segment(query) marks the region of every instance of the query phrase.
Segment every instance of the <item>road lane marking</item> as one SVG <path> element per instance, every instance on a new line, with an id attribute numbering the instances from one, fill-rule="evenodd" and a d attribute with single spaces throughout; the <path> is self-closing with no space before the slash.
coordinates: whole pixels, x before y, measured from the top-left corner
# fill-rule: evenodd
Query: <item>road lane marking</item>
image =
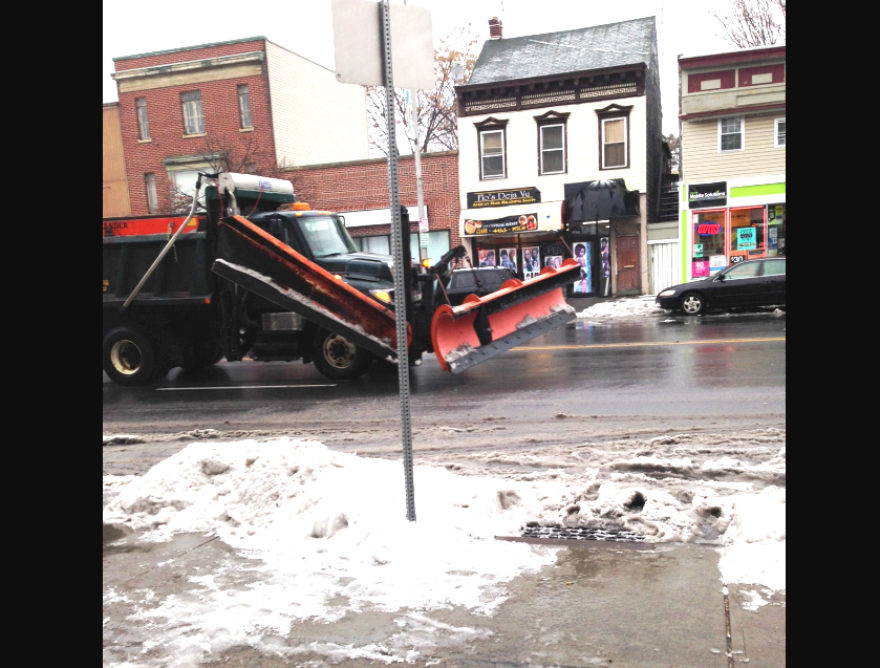
<path id="1" fill-rule="evenodd" d="M 336 384 L 314 384 L 312 385 L 284 385 L 262 386 L 229 386 L 207 387 L 166 387 L 154 388 L 158 391 L 171 391 L 194 390 L 229 390 L 252 389 L 263 389 L 300 388 L 327 387 L 336 387 Z"/>
<path id="2" fill-rule="evenodd" d="M 705 340 L 662 342 L 619 343 L 611 344 L 590 344 L 568 345 L 546 346 L 524 346 L 512 348 L 511 351 L 532 351 L 569 350 L 591 348 L 612 348 L 635 347 L 665 346 L 682 345 L 709 345 L 733 343 L 774 342 L 785 341 L 786 337 L 769 337 L 767 338 L 725 339 L 715 340 Z"/>

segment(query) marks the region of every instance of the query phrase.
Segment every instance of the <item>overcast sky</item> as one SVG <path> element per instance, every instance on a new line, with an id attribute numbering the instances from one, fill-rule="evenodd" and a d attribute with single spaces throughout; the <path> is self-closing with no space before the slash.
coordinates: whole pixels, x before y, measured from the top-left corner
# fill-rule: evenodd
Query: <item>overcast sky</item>
<path id="1" fill-rule="evenodd" d="M 185 6 L 178 0 L 154 0 L 148 5 L 130 0 L 103 0 L 103 102 L 117 101 L 116 85 L 109 75 L 114 70 L 112 58 L 146 52 L 263 35 L 271 41 L 330 69 L 334 69 L 334 53 L 331 0 L 286 0 L 282 2 L 261 2 L 256 5 L 228 0 L 216 0 L 196 6 Z M 709 12 L 725 0 L 546 0 L 409 0 L 391 0 L 396 4 L 426 7 L 432 11 L 433 36 L 435 40 L 448 34 L 456 27 L 470 24 L 473 33 L 482 40 L 488 39 L 488 20 L 495 15 L 502 20 L 504 38 L 579 28 L 651 16 L 656 16 L 661 60 L 661 93 L 664 110 L 663 133 L 677 132 L 677 55 L 734 50 L 719 37 L 718 23 Z"/>

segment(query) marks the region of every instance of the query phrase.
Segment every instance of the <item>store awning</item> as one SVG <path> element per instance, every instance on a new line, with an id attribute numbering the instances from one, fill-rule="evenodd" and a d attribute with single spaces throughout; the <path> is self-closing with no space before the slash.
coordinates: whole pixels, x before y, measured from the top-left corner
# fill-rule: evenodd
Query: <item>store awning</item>
<path id="1" fill-rule="evenodd" d="M 461 213 L 460 226 L 460 236 L 465 237 L 482 237 L 486 238 L 498 235 L 521 234 L 531 234 L 545 232 L 559 232 L 562 228 L 561 201 L 519 205 L 484 207 L 476 209 L 463 209 Z"/>
<path id="2" fill-rule="evenodd" d="M 607 180 L 596 180 L 564 185 L 565 207 L 565 219 L 569 222 L 592 222 L 608 220 L 615 217 L 640 215 L 639 200 L 639 191 L 628 191 L 624 179 L 611 179 Z"/>

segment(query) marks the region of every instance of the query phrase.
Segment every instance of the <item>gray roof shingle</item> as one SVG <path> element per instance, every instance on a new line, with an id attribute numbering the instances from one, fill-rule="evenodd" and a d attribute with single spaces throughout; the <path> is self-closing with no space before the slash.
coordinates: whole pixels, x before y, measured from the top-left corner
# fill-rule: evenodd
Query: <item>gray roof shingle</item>
<path id="1" fill-rule="evenodd" d="M 484 44 L 468 84 L 488 84 L 521 79 L 644 63 L 650 65 L 655 62 L 656 29 L 654 16 L 640 19 L 584 28 L 512 38 L 490 39 Z"/>

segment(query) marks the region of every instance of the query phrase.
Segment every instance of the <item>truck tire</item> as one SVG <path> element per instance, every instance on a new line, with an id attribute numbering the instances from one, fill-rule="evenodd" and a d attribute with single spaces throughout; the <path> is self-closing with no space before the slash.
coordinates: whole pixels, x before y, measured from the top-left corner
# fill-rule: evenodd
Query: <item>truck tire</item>
<path id="1" fill-rule="evenodd" d="M 108 333 L 103 342 L 103 369 L 116 384 L 127 386 L 145 385 L 157 378 L 163 372 L 168 373 L 159 363 L 154 345 L 150 339 L 137 328 L 121 325 Z"/>
<path id="2" fill-rule="evenodd" d="M 222 347 L 217 342 L 207 341 L 187 345 L 184 352 L 183 360 L 180 366 L 185 370 L 190 371 L 197 371 L 211 366 L 217 363 L 223 358 L 224 354 Z"/>
<path id="3" fill-rule="evenodd" d="M 375 358 L 372 354 L 350 342 L 346 338 L 325 329 L 318 329 L 313 342 L 313 360 L 316 367 L 326 378 L 333 380 L 350 380 L 358 378 L 365 374 L 373 365 Z"/>

